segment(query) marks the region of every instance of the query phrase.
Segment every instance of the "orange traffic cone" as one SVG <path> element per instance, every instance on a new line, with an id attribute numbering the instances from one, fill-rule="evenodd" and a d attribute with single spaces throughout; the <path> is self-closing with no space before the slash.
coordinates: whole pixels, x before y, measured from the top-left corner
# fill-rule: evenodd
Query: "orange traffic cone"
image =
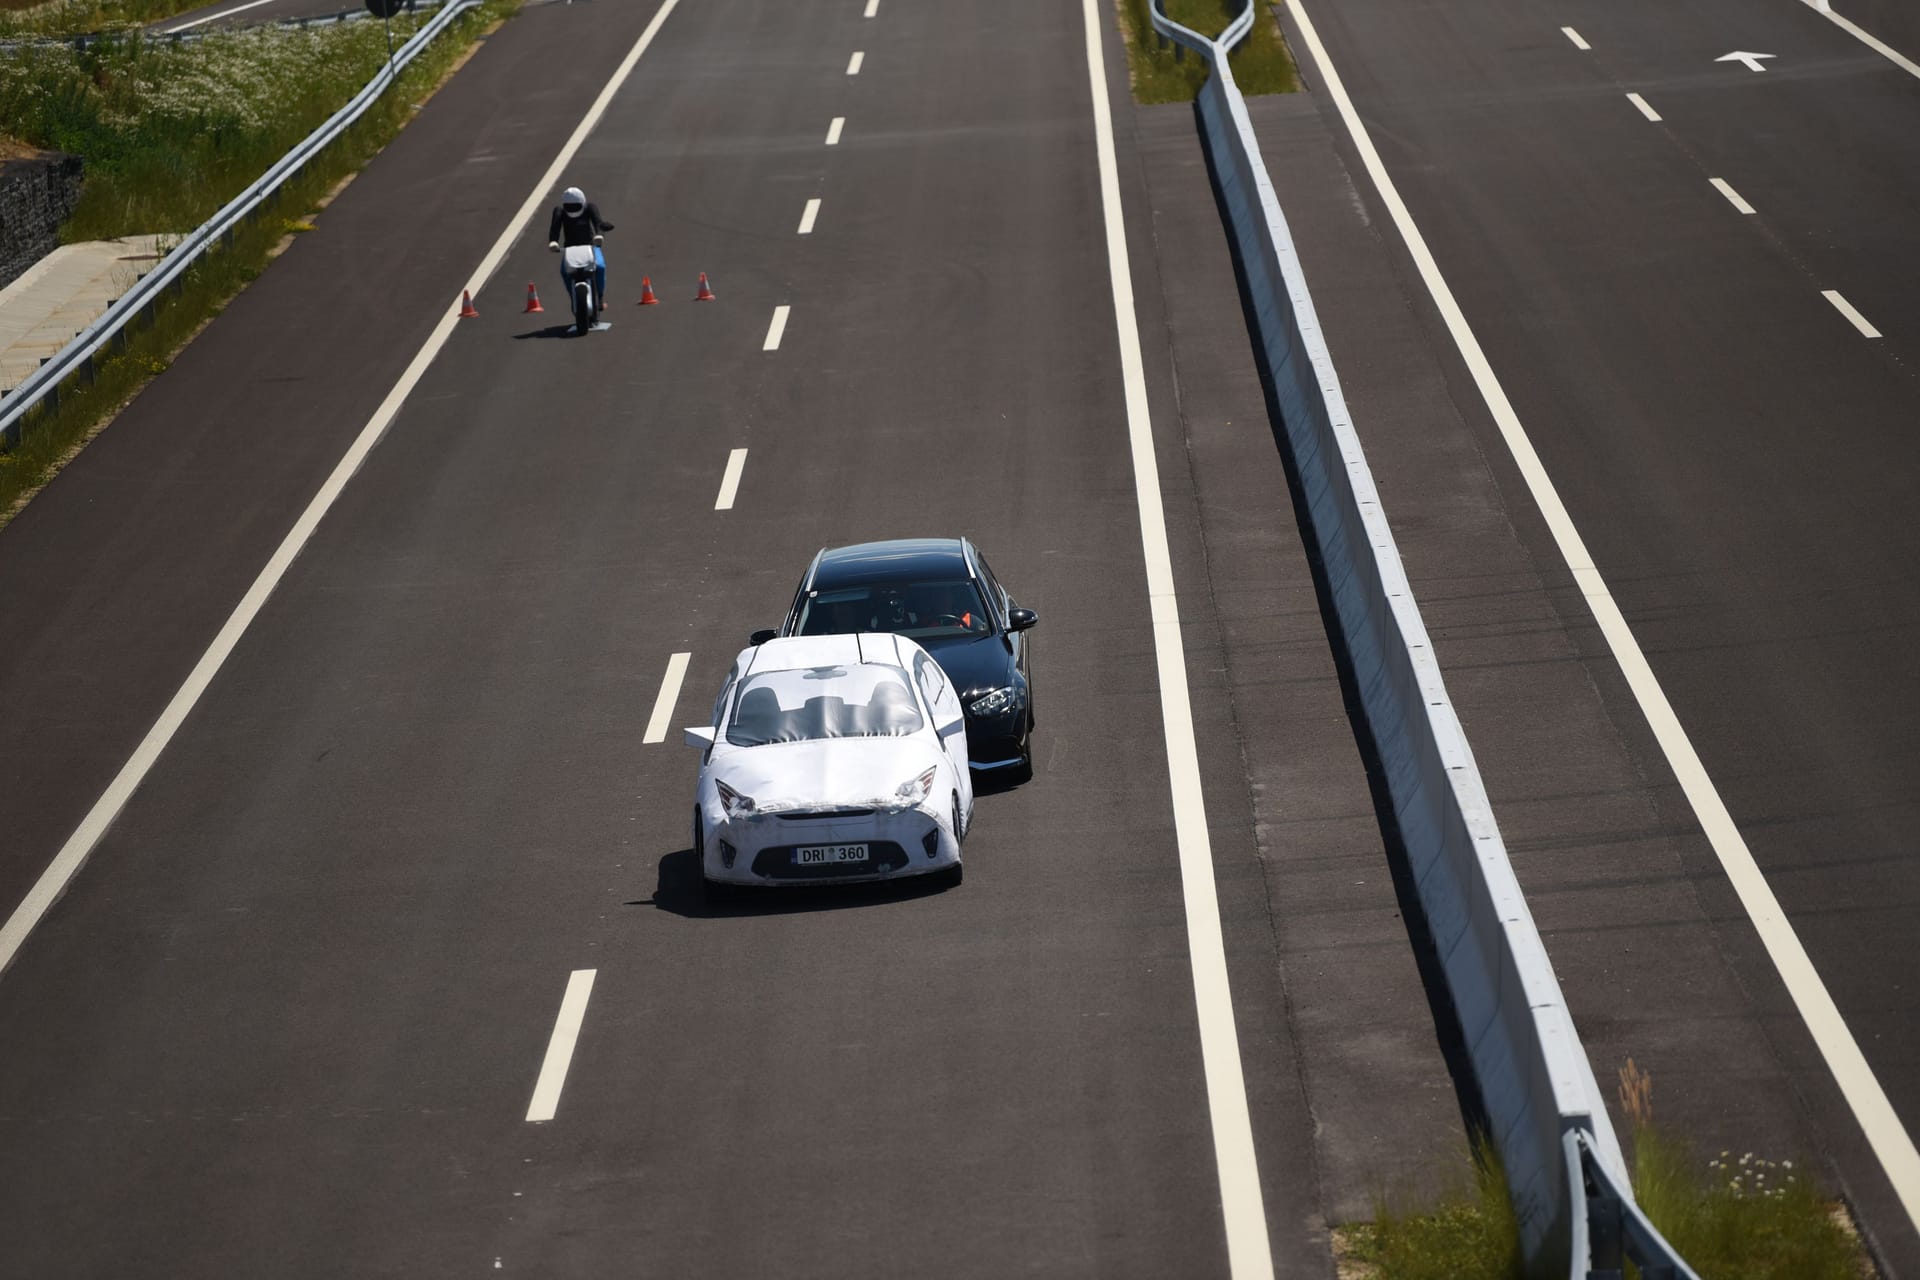
<path id="1" fill-rule="evenodd" d="M 695 301 L 710 301 L 717 300 L 709 284 L 706 273 L 702 272 L 699 276 L 699 284 Z"/>
<path id="2" fill-rule="evenodd" d="M 652 289 L 649 277 L 643 276 L 643 290 L 638 305 L 657 305 L 659 300 Z"/>
<path id="3" fill-rule="evenodd" d="M 463 298 L 459 314 L 460 318 L 476 318 L 479 314 L 471 301 L 470 291 L 463 290 Z"/>
<path id="4" fill-rule="evenodd" d="M 529 282 L 527 302 L 523 314 L 543 313 L 544 309 L 538 297 L 537 291 L 533 282 Z"/>

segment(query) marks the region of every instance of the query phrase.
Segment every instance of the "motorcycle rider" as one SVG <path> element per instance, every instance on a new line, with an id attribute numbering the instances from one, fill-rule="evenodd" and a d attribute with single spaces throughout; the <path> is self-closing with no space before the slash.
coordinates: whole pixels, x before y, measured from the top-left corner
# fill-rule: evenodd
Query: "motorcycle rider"
<path id="1" fill-rule="evenodd" d="M 560 203 L 552 210 L 549 233 L 549 250 L 558 253 L 563 247 L 592 246 L 596 265 L 596 289 L 603 306 L 606 296 L 606 265 L 603 251 L 600 246 L 602 232 L 613 229 L 613 224 L 602 218 L 596 206 L 588 201 L 579 187 L 569 187 L 563 192 Z M 563 268 L 563 288 L 568 286 Z"/>

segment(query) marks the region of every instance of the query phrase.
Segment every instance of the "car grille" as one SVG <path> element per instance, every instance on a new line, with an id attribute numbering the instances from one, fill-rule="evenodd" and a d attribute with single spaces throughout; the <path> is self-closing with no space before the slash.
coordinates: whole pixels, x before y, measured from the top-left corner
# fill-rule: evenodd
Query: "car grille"
<path id="1" fill-rule="evenodd" d="M 839 808 L 802 811 L 779 811 L 773 815 L 783 820 L 815 820 L 857 818 L 869 816 L 875 811 L 871 808 Z"/>
<path id="2" fill-rule="evenodd" d="M 770 879 L 800 882 L 897 871 L 909 864 L 908 854 L 895 842 L 867 841 L 870 856 L 867 862 L 856 864 L 821 864 L 798 866 L 793 861 L 794 845 L 766 847 L 757 853 L 752 865 L 754 874 Z"/>

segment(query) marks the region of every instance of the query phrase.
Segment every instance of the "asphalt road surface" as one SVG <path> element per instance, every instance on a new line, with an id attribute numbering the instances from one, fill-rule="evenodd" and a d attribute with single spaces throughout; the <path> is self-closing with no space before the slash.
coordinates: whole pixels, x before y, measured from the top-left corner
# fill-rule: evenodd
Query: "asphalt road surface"
<path id="1" fill-rule="evenodd" d="M 1920 956 L 1911 945 L 1920 884 L 1912 834 L 1920 817 L 1920 665 L 1920 542 L 1913 534 L 1920 423 L 1920 78 L 1802 4 L 1702 4 L 1679 10 L 1496 2 L 1420 8 L 1363 0 L 1308 8 L 1359 114 L 1674 711 L 1897 1115 L 1870 1136 L 1920 1129 Z M 1327 329 L 1344 370 L 1432 369 L 1432 414 L 1375 438 L 1389 512 L 1408 519 L 1416 589 L 1449 600 L 1435 638 L 1441 660 L 1539 649 L 1541 698 L 1530 707 L 1464 680 L 1463 713 L 1511 836 L 1516 812 L 1532 834 L 1515 849 L 1603 1080 L 1605 1046 L 1664 1060 L 1682 1117 L 1741 1144 L 1816 1142 L 1894 1272 L 1920 1272 L 1910 1180 L 1904 1209 L 1760 942 L 1585 602 L 1326 93 L 1316 103 L 1353 179 L 1348 217 L 1388 250 L 1416 343 L 1391 326 Z M 1643 819 L 1576 834 L 1535 820 L 1556 791 L 1560 803 L 1641 798 Z M 1764 1033 L 1683 1032 L 1671 1017 L 1692 1008 L 1703 1027 L 1730 1007 L 1707 991 L 1727 991 Z M 1490 527 L 1521 554 L 1494 562 L 1448 531 Z M 1545 691 L 1544 672 L 1577 659 L 1591 688 Z M 1805 1118 L 1782 1129 L 1775 1101 L 1785 1097 Z M 1635 956 L 1600 960 L 1635 929 Z M 1751 71 L 1733 52 L 1772 54 Z"/>
<path id="2" fill-rule="evenodd" d="M 0 976 L 0 1233 L 10 1274 L 256 1275 L 1222 1275 L 1228 1268 L 1222 1165 L 1234 1099 L 1204 1070 L 1191 943 L 1107 251 L 1082 7 L 731 0 L 673 10 L 567 171 L 612 218 L 610 330 L 565 338 L 541 213 L 421 377 L 62 896 Z M 1 903 L 21 901 L 129 758 L 656 12 L 654 5 L 540 6 L 507 25 L 302 237 L 0 536 Z M 1262 405 L 1189 112 L 1133 110 L 1112 31 L 1103 48 L 1169 548 L 1260 1206 L 1255 1242 L 1282 1275 L 1331 1274 L 1326 1223 L 1367 1213 L 1376 1190 L 1442 1180 L 1463 1158 L 1458 1106 L 1414 964 Z M 1038 776 L 980 801 L 962 889 L 802 894 L 715 914 L 698 905 L 684 838 L 697 759 L 674 740 L 705 708 L 749 629 L 773 622 L 816 546 L 876 536 L 970 532 L 1022 603 L 1037 608 Z M 748 454 L 726 509 L 721 480 L 735 449 Z M 644 272 L 664 305 L 636 307 Z M 528 280 L 551 309 L 522 314 Z M 690 301 L 704 271 L 719 300 Z"/>

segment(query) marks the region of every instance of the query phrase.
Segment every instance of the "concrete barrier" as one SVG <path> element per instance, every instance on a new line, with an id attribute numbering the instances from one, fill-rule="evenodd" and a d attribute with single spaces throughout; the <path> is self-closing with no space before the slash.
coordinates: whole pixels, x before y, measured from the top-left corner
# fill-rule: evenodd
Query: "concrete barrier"
<path id="1" fill-rule="evenodd" d="M 1503 1163 L 1530 1269 L 1585 1277 L 1587 1192 L 1567 1158 L 1568 1138 L 1577 1134 L 1615 1187 L 1627 1186 L 1626 1171 L 1602 1096 L 1506 853 L 1466 737 L 1454 713 L 1343 395 L 1285 219 L 1268 175 L 1242 97 L 1226 65 L 1226 49 L 1249 27 L 1253 6 L 1216 43 L 1154 14 L 1157 30 L 1209 58 L 1213 69 L 1197 102 L 1204 139 L 1252 305 L 1259 360 L 1304 501 L 1363 713 L 1378 754 L 1399 832 L 1484 1107 L 1491 1140 Z"/>

